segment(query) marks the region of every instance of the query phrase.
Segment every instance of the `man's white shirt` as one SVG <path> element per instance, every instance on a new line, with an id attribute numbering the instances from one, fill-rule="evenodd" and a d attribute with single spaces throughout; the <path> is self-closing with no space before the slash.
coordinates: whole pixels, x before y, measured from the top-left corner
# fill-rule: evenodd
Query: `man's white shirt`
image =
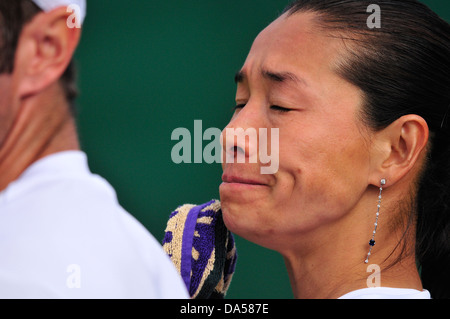
<path id="1" fill-rule="evenodd" d="M 78 151 L 69 151 L 50 155 L 34 163 L 15 181 L 10 184 L 7 189 L 0 193 L 0 298 L 188 298 L 184 284 L 160 245 L 145 227 L 119 205 L 115 191 L 103 178 L 90 172 L 85 153 Z"/>

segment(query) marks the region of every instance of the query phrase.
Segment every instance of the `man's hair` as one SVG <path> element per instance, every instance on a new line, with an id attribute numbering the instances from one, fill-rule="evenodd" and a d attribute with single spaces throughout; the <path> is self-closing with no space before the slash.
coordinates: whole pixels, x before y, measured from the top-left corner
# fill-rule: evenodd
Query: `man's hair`
<path id="1" fill-rule="evenodd" d="M 30 0 L 0 0 L 0 74 L 7 73 L 9 74 L 13 72 L 15 55 L 20 35 L 23 28 L 37 14 L 43 11 Z M 75 100 L 78 94 L 76 82 L 76 70 L 73 59 L 59 80 L 71 109 L 72 113 L 75 114 Z"/>

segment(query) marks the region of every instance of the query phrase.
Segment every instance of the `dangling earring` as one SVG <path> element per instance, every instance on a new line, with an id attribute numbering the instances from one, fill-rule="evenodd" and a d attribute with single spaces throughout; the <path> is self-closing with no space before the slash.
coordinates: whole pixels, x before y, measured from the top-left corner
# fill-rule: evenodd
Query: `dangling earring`
<path id="1" fill-rule="evenodd" d="M 381 179 L 380 183 L 381 185 L 379 189 L 379 193 L 378 200 L 377 208 L 376 217 L 374 225 L 374 229 L 371 240 L 369 242 L 369 247 L 370 245 L 369 251 L 365 260 L 366 265 L 369 261 L 369 257 L 371 254 L 372 249 L 375 244 L 375 240 L 374 240 L 378 224 L 378 220 L 380 211 L 382 195 L 383 186 L 386 184 L 386 180 L 385 179 Z"/>

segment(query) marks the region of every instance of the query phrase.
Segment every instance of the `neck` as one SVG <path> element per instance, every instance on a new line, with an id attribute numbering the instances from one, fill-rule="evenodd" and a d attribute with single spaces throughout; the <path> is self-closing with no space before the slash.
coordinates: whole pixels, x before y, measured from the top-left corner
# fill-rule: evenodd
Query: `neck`
<path id="1" fill-rule="evenodd" d="M 0 191 L 5 189 L 11 182 L 15 180 L 34 162 L 48 155 L 59 152 L 69 150 L 78 150 L 79 148 L 74 120 L 69 110 L 67 102 L 64 97 L 58 86 L 54 86 L 44 93 L 40 95 L 26 98 L 17 102 L 17 115 L 0 147 Z"/>
<path id="2" fill-rule="evenodd" d="M 343 263 L 333 258 L 321 259 L 318 263 L 308 258 L 303 258 L 290 256 L 285 258 L 285 262 L 295 298 L 300 299 L 335 299 L 349 292 L 359 289 L 374 287 L 383 287 L 406 288 L 422 290 L 421 282 L 414 261 L 409 258 L 398 263 L 389 268 L 383 269 L 385 264 L 387 267 L 390 263 L 384 262 L 379 264 L 376 261 L 365 264 L 361 260 L 359 264 L 353 263 Z"/>
<path id="3" fill-rule="evenodd" d="M 354 223 L 355 216 L 362 216 L 371 209 L 349 213 L 347 217 L 332 225 L 324 226 L 321 230 L 302 235 L 298 245 L 285 251 L 280 251 L 284 258 L 293 291 L 295 298 L 304 299 L 322 299 L 329 298 L 334 299 L 354 290 L 377 286 L 387 287 L 408 288 L 422 290 L 421 282 L 415 263 L 414 247 L 406 247 L 405 254 L 400 257 L 401 245 L 395 250 L 400 240 L 404 235 L 404 229 L 393 231 L 390 226 L 389 215 L 380 215 L 380 220 L 375 240 L 377 244 L 373 249 L 368 264 L 364 263 L 369 247 L 368 243 L 372 233 L 375 216 L 369 216 L 369 222 L 365 227 L 357 227 L 364 223 Z M 371 204 L 376 203 L 370 193 Z M 391 206 L 386 203 L 385 211 Z M 414 230 L 407 236 L 414 236 Z M 394 198 L 399 198 L 392 194 L 388 194 Z M 409 242 L 415 241 L 403 238 Z M 380 270 L 379 274 L 373 270 Z"/>

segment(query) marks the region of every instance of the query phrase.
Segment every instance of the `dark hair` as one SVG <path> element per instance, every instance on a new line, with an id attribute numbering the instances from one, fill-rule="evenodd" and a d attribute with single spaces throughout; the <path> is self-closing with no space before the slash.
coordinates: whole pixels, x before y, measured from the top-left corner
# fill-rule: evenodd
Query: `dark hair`
<path id="1" fill-rule="evenodd" d="M 288 6 L 283 13 L 310 12 L 316 13 L 318 25 L 334 35 L 344 39 L 347 49 L 346 55 L 337 68 L 337 72 L 345 79 L 360 88 L 364 93 L 363 120 L 373 130 L 383 129 L 402 116 L 409 114 L 417 114 L 425 119 L 430 129 L 430 135 L 427 159 L 421 174 L 411 193 L 415 195 L 415 202 L 410 204 L 407 230 L 412 223 L 416 223 L 416 245 L 415 252 L 424 288 L 429 290 L 433 298 L 450 298 L 450 25 L 423 4 L 414 0 L 360 0 L 298 0 Z M 381 27 L 370 28 L 367 22 L 372 12 L 368 12 L 368 6 L 375 3 L 380 7 Z"/>
<path id="2" fill-rule="evenodd" d="M 30 0 L 0 0 L 0 73 L 13 73 L 14 59 L 21 31 L 26 24 L 37 14 L 43 11 Z M 76 70 L 73 59 L 59 80 L 66 96 L 66 98 L 70 105 L 72 113 L 75 114 L 75 100 L 78 94 L 76 82 Z"/>

